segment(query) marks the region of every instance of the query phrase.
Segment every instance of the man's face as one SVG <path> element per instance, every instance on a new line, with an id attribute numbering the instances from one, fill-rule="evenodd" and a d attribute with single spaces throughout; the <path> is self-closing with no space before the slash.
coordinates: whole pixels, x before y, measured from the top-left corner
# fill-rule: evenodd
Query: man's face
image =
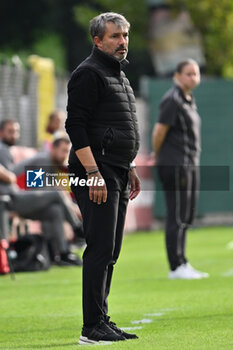
<path id="1" fill-rule="evenodd" d="M 20 134 L 20 127 L 18 123 L 16 122 L 8 122 L 10 123 L 6 123 L 3 130 L 1 131 L 0 132 L 0 137 L 3 142 L 10 146 L 12 146 L 16 144 L 19 138 Z"/>
<path id="2" fill-rule="evenodd" d="M 105 26 L 106 30 L 103 38 L 101 40 L 97 35 L 94 39 L 94 41 L 97 47 L 102 51 L 114 57 L 119 61 L 120 61 L 126 58 L 128 52 L 128 48 L 129 36 L 128 29 L 127 27 L 123 27 L 117 26 L 113 23 L 111 22 L 107 22 Z"/>
<path id="3" fill-rule="evenodd" d="M 68 157 L 70 149 L 70 145 L 69 144 L 65 142 L 62 142 L 56 147 L 53 146 L 51 151 L 51 155 L 53 162 L 57 165 L 64 165 L 64 164 Z"/>
<path id="4" fill-rule="evenodd" d="M 56 132 L 57 130 L 61 129 L 62 125 L 62 122 L 64 118 L 65 120 L 65 116 L 64 113 L 60 112 L 57 112 L 52 118 L 49 122 L 48 126 L 49 128 L 52 132 Z"/>

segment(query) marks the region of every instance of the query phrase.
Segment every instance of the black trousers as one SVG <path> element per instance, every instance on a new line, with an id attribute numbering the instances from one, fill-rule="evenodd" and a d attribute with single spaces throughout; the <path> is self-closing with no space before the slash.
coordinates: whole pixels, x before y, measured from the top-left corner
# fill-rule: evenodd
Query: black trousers
<path id="1" fill-rule="evenodd" d="M 121 248 L 122 242 L 124 225 L 129 194 L 128 187 L 128 171 L 120 168 L 120 173 L 111 168 L 111 177 L 108 180 L 108 176 L 103 169 L 102 175 L 105 179 L 108 190 L 107 202 L 99 205 L 92 202 L 89 198 L 89 194 L 88 189 L 71 186 L 77 200 L 83 219 L 83 223 L 84 233 L 87 245 L 83 255 L 83 319 L 85 327 L 90 327 L 94 325 L 98 322 L 100 316 L 108 313 L 108 297 L 112 280 L 113 268 L 119 256 Z M 115 179 L 112 177 L 114 172 Z"/>
<path id="2" fill-rule="evenodd" d="M 195 166 L 158 166 L 158 171 L 163 187 L 165 195 L 166 207 L 167 212 L 166 217 L 165 231 L 166 247 L 168 259 L 171 270 L 175 270 L 179 266 L 187 262 L 187 259 L 185 254 L 186 242 L 186 235 L 188 227 L 192 224 L 194 218 L 199 188 L 199 167 Z"/>

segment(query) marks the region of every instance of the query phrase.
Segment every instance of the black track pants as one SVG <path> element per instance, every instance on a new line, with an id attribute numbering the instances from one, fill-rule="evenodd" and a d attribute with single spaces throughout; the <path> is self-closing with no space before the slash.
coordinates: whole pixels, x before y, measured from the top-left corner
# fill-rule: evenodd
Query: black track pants
<path id="1" fill-rule="evenodd" d="M 185 255 L 186 237 L 187 229 L 193 221 L 196 207 L 199 185 L 199 168 L 194 166 L 183 167 L 167 166 L 159 166 L 158 169 L 159 175 L 164 189 L 167 213 L 166 218 L 166 225 L 165 229 L 166 235 L 166 246 L 168 259 L 171 270 L 175 270 L 180 265 L 187 262 L 187 259 Z"/>

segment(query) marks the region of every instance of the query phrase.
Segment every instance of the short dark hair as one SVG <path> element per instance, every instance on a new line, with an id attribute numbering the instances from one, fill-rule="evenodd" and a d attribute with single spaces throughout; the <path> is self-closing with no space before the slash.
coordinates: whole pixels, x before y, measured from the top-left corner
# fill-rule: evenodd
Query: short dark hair
<path id="1" fill-rule="evenodd" d="M 59 137 L 55 139 L 52 144 L 54 148 L 55 147 L 59 147 L 62 142 L 63 144 L 63 142 L 67 144 L 70 144 L 70 142 L 68 138 L 64 137 Z"/>
<path id="2" fill-rule="evenodd" d="M 181 61 L 177 64 L 175 72 L 178 73 L 182 73 L 183 70 L 186 65 L 191 64 L 196 64 L 198 67 L 198 63 L 194 60 L 190 58 L 186 59 Z"/>
<path id="3" fill-rule="evenodd" d="M 16 120 L 10 119 L 4 119 L 6 120 L 2 120 L 0 123 L 0 131 L 3 131 L 5 128 L 7 124 L 11 124 L 18 123 Z"/>
<path id="4" fill-rule="evenodd" d="M 93 18 L 90 22 L 90 33 L 93 40 L 95 36 L 97 36 L 101 39 L 102 39 L 104 35 L 106 30 L 106 26 L 105 26 L 107 22 L 111 22 L 120 27 L 127 27 L 128 30 L 130 28 L 130 24 L 123 15 L 117 13 L 111 12 L 107 12 L 99 15 Z"/>

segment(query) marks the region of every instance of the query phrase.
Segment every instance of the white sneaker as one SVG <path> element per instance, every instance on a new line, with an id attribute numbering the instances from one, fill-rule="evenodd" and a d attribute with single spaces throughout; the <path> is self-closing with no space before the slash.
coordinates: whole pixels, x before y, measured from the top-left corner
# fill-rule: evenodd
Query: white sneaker
<path id="1" fill-rule="evenodd" d="M 209 276 L 209 274 L 205 272 L 197 271 L 199 270 L 194 269 L 190 263 L 186 263 L 185 265 L 187 269 L 200 275 L 202 279 L 203 278 L 208 278 Z"/>
<path id="2" fill-rule="evenodd" d="M 192 270 L 186 267 L 187 264 L 182 264 L 175 269 L 177 270 L 171 271 L 169 273 L 169 279 L 198 279 L 203 278 L 200 274 L 195 271 Z"/>

